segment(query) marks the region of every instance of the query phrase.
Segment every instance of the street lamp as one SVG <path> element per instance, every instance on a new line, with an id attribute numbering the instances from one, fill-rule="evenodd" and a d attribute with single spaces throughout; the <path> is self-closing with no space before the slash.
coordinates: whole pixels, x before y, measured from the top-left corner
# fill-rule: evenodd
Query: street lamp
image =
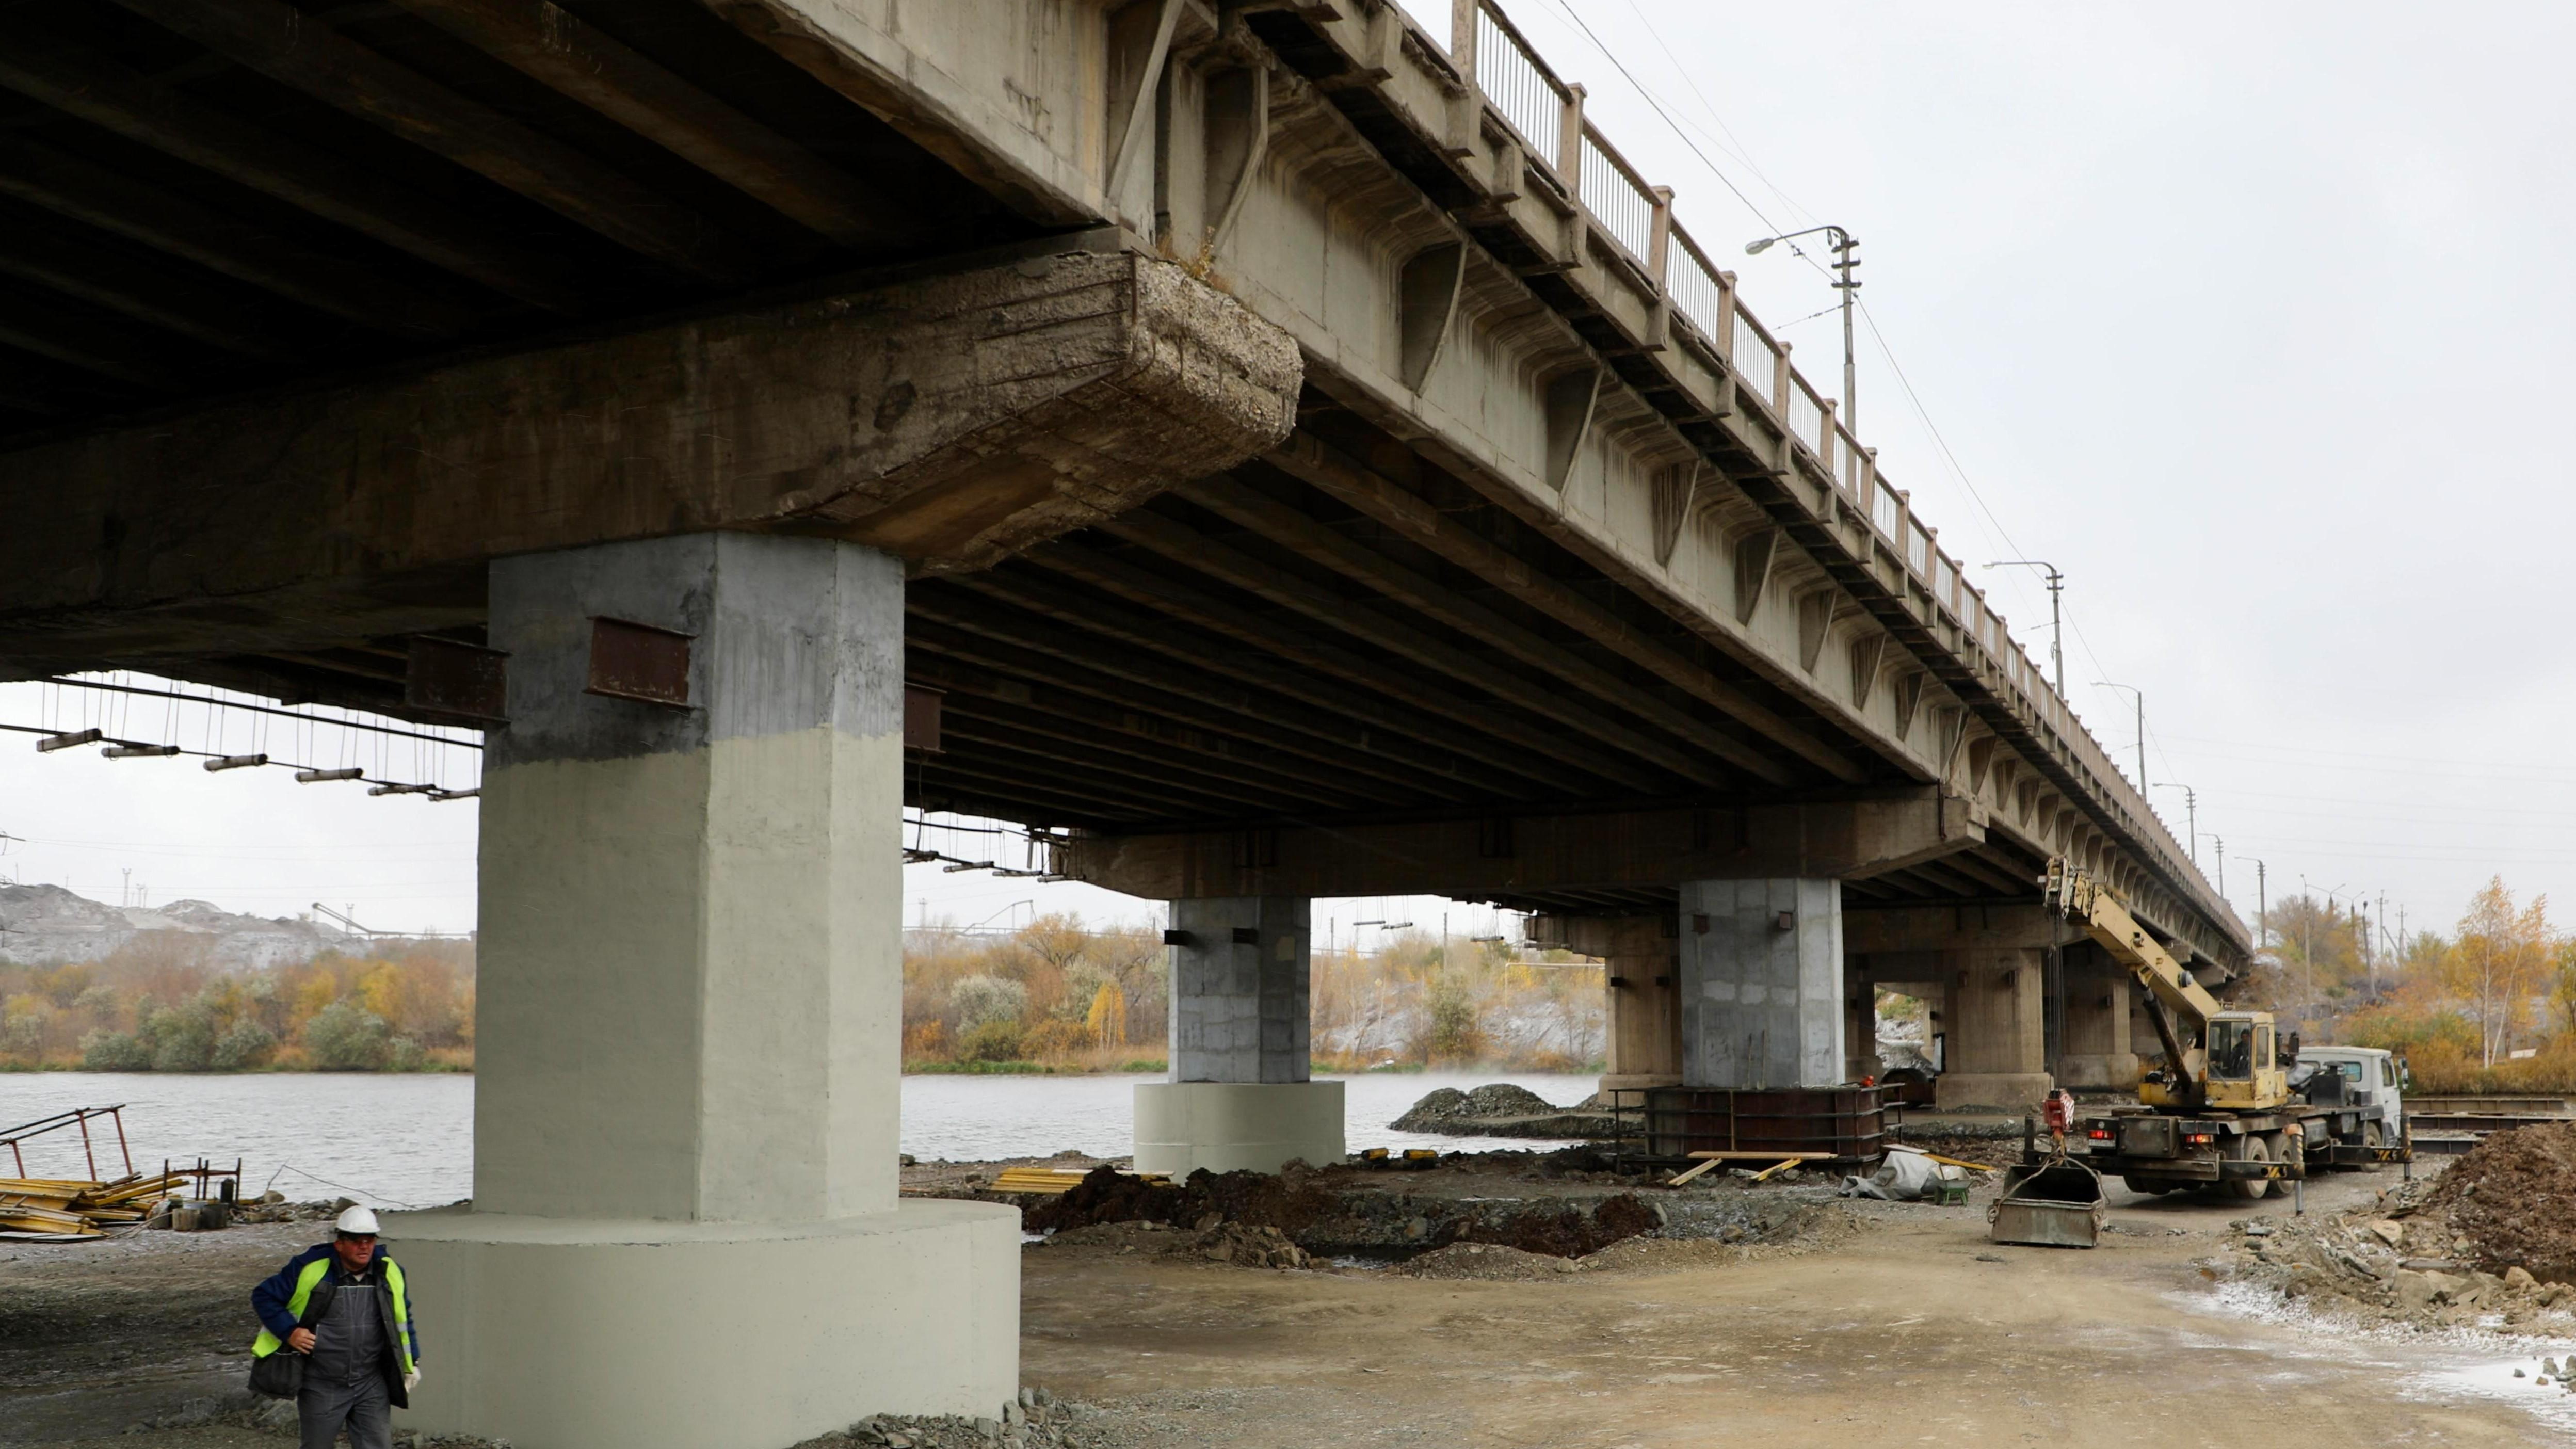
<path id="1" fill-rule="evenodd" d="M 2196 812 L 2196 793 L 2190 786 L 2168 782 L 2159 785 L 2158 788 L 2179 789 L 2185 794 L 2191 856 L 2195 866 L 2197 862 Z"/>
<path id="2" fill-rule="evenodd" d="M 1837 253 L 1837 259 L 1831 264 L 1840 274 L 1840 279 L 1830 284 L 1841 293 L 1840 307 L 1843 339 L 1843 387 L 1841 403 L 1842 424 L 1857 437 L 1853 318 L 1853 297 L 1861 284 L 1852 277 L 1852 270 L 1861 264 L 1853 254 L 1857 244 L 1856 238 L 1843 228 L 1829 224 L 1751 241 L 1745 248 L 1747 255 L 1759 255 L 1775 243 L 1821 232 L 1829 235 L 1831 248 Z"/>
<path id="3" fill-rule="evenodd" d="M 2052 638 L 2051 653 L 2056 690 L 2061 700 L 2065 697 L 2065 684 L 2063 676 L 2062 635 L 2062 615 L 2061 604 L 2064 576 L 2053 564 L 2037 560 L 2007 560 L 1987 562 L 1983 567 L 1990 568 L 2001 566 L 2028 566 L 2046 570 L 2046 586 L 2050 595 L 2052 618 Z"/>
<path id="4" fill-rule="evenodd" d="M 2135 696 L 2136 708 L 2138 788 L 2143 796 L 2148 787 L 2143 716 L 2143 691 L 2137 687 L 2110 681 L 2093 681 L 2096 686 L 2127 690 Z"/>

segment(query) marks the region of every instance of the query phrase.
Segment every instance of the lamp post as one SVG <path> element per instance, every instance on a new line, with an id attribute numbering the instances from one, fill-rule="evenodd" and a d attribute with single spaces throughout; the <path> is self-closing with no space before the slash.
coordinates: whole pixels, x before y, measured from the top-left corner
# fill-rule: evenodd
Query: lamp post
<path id="1" fill-rule="evenodd" d="M 2051 653 L 2055 686 L 2061 701 L 2065 696 L 2065 684 L 2063 676 L 2062 633 L 2062 610 L 2061 606 L 2064 575 L 2053 564 L 2038 560 L 2007 560 L 1987 562 L 1983 567 L 2026 566 L 2046 570 L 2046 584 L 2050 597 L 2052 620 L 2052 636 Z"/>
<path id="2" fill-rule="evenodd" d="M 1832 265 L 1841 275 L 1831 285 L 1841 293 L 1840 307 L 1843 339 L 1843 386 L 1841 404 L 1842 425 L 1857 436 L 1853 320 L 1853 297 L 1862 284 L 1853 278 L 1852 272 L 1860 263 L 1853 254 L 1857 246 L 1856 238 L 1843 228 L 1829 224 L 1751 241 L 1745 248 L 1747 255 L 1758 255 L 1776 243 L 1821 232 L 1826 233 L 1837 256 Z"/>
<path id="3" fill-rule="evenodd" d="M 2143 716 L 2143 691 L 2137 687 L 2110 681 L 2095 681 L 2096 686 L 2127 690 L 2135 696 L 2136 708 L 2138 788 L 2143 796 L 2148 787 Z"/>
<path id="4" fill-rule="evenodd" d="M 2197 865 L 2196 804 L 2196 792 L 2189 786 L 2171 782 L 2159 784 L 2158 788 L 2180 789 L 2185 795 L 2191 858 Z"/>

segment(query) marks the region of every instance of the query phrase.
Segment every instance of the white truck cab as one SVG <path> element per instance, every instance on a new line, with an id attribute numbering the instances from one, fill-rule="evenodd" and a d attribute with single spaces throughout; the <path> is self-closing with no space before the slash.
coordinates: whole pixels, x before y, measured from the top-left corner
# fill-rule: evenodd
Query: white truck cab
<path id="1" fill-rule="evenodd" d="M 2402 1072 L 2394 1054 L 2386 1049 L 2340 1046 L 2302 1046 L 2289 1077 L 2291 1089 L 2305 1094 L 2313 1105 L 2349 1107 L 2362 1127 L 2364 1140 L 2373 1147 L 2403 1139 Z"/>

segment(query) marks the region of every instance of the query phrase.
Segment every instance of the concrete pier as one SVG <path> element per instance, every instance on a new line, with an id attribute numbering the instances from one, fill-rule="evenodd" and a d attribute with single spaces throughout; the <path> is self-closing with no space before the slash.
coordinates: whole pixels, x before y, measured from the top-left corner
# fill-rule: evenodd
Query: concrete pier
<path id="1" fill-rule="evenodd" d="M 1952 983 L 1945 1018 L 1948 1066 L 1935 1086 L 1938 1107 L 1981 1106 L 2024 1109 L 2036 1106 L 2055 1085 L 2047 1070 L 2043 1013 L 2044 952 L 2040 949 L 2011 947 L 1944 952 Z"/>
<path id="2" fill-rule="evenodd" d="M 1310 902 L 1305 897 L 1265 896 L 1174 900 L 1172 904 L 1169 1081 L 1135 1089 L 1135 1167 L 1182 1177 L 1195 1169 L 1274 1171 L 1292 1158 L 1318 1165 L 1340 1161 L 1346 1152 L 1341 1083 L 1310 1081 L 1311 949 Z"/>
<path id="3" fill-rule="evenodd" d="M 1017 1215 L 999 1206 L 897 1201 L 902 575 L 899 561 L 859 545 L 722 532 L 522 556 L 492 566 L 490 643 L 507 654 L 509 726 L 490 733 L 483 793 L 474 1208 L 392 1216 L 386 1230 L 443 1324 L 414 1401 L 417 1425 L 560 1449 L 772 1449 L 876 1411 L 994 1415 L 1017 1388 Z"/>
<path id="4" fill-rule="evenodd" d="M 1831 1086 L 1845 1081 L 1843 1003 L 1844 951 L 1840 886 L 1829 878 L 1688 881 L 1680 886 L 1679 949 L 1683 1082 L 1692 1087 L 1765 1089 Z"/>

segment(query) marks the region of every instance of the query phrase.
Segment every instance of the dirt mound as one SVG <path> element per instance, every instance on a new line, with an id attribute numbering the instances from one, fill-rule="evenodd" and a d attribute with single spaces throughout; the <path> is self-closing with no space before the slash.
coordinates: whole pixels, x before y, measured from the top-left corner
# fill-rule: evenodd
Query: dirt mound
<path id="1" fill-rule="evenodd" d="M 1501 1245 L 1527 1252 L 1566 1258 L 1581 1257 L 1628 1238 L 1655 1231 L 1663 1225 L 1662 1216 L 1631 1192 L 1604 1199 L 1588 1212 L 1576 1206 L 1495 1210 L 1499 1205 L 1476 1204 L 1479 1210 L 1448 1227 L 1447 1242 Z"/>
<path id="2" fill-rule="evenodd" d="M 2489 1135 L 2441 1176 L 2417 1213 L 2446 1220 L 2455 1251 L 2464 1240 L 2469 1265 L 2498 1275 L 2518 1266 L 2542 1282 L 2576 1283 L 2576 1122 L 2528 1126 Z"/>
<path id="3" fill-rule="evenodd" d="M 1392 1271 L 1408 1277 L 1443 1280 L 1530 1281 L 1566 1275 L 1577 1271 L 1576 1263 L 1564 1257 L 1528 1252 L 1499 1244 L 1457 1243 L 1416 1256 L 1396 1266 Z"/>
<path id="4" fill-rule="evenodd" d="M 1336 1196 L 1316 1183 L 1313 1174 L 1292 1163 L 1288 1171 L 1275 1175 L 1239 1171 L 1218 1175 L 1200 1169 L 1179 1185 L 1157 1186 L 1107 1167 L 1096 1168 L 1069 1191 L 1024 1211 L 1024 1225 L 1029 1231 L 1048 1232 L 1106 1222 L 1145 1221 L 1196 1225 L 1213 1215 L 1218 1221 L 1275 1229 L 1293 1240 L 1339 1207 Z"/>
<path id="5" fill-rule="evenodd" d="M 1463 1092 L 1453 1088 L 1434 1089 L 1388 1127 L 1395 1131 L 1473 1136 L 1548 1137 L 1603 1137 L 1617 1130 L 1609 1113 L 1589 1109 L 1585 1104 L 1562 1109 L 1527 1089 L 1508 1083 L 1494 1083 Z"/>
<path id="6" fill-rule="evenodd" d="M 1309 1268 L 1310 1256 L 1273 1227 L 1248 1227 L 1239 1223 L 1221 1223 L 1197 1233 L 1173 1250 L 1174 1256 L 1193 1256 L 1217 1263 L 1241 1267 L 1288 1270 Z"/>

